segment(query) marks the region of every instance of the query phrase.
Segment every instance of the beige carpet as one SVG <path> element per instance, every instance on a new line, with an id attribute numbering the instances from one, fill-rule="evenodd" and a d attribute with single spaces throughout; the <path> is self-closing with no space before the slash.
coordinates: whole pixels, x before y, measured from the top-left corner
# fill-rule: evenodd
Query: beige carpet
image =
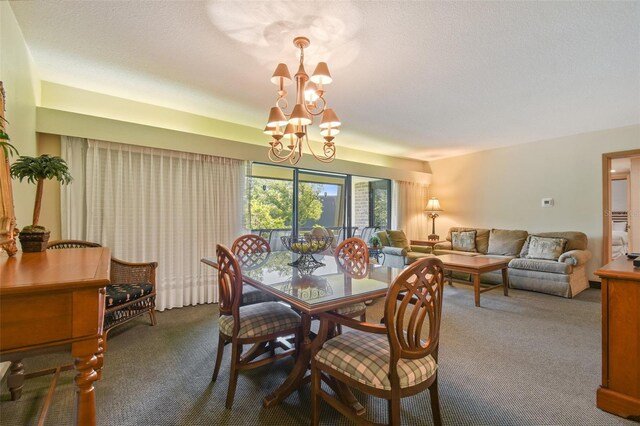
<path id="1" fill-rule="evenodd" d="M 638 425 L 596 409 L 595 392 L 600 382 L 601 360 L 600 321 L 600 294 L 598 290 L 588 290 L 572 300 L 536 293 L 512 290 L 506 298 L 499 290 L 482 295 L 482 308 L 474 308 L 470 286 L 446 287 L 441 339 L 439 375 L 442 414 L 445 425 Z M 223 408 L 227 385 L 229 348 L 217 383 L 210 383 L 217 335 L 217 305 L 203 305 L 158 313 L 158 326 L 150 327 L 146 316 L 116 330 L 110 336 L 102 380 L 96 384 L 98 425 L 292 425 L 309 424 L 310 390 L 308 386 L 293 394 L 281 405 L 272 409 L 262 409 L 261 399 L 283 381 L 292 364 L 289 360 L 240 375 L 233 411 Z M 0 424 L 5 425 L 33 425 L 49 383 L 48 378 L 27 380 L 21 401 L 11 402 L 4 382 L 0 407 Z M 66 425 L 72 423 L 74 396 L 72 371 L 62 375 L 47 424 Z M 403 400 L 403 424 L 412 425 L 432 424 L 427 392 Z M 386 420 L 386 401 L 359 396 L 364 403 L 371 419 Z M 69 359 L 62 355 L 25 359 L 27 371 L 65 362 Z M 333 410 L 323 404 L 322 420 L 325 425 L 349 424 Z M 381 318 L 381 303 L 376 303 L 368 309 L 369 320 Z"/>

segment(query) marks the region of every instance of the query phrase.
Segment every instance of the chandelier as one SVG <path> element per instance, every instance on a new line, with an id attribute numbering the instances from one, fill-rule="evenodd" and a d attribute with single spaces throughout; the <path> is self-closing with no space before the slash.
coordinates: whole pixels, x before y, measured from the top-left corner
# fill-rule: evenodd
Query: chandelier
<path id="1" fill-rule="evenodd" d="M 341 124 L 333 109 L 327 107 L 327 102 L 324 97 L 325 93 L 324 86 L 333 82 L 326 62 L 319 62 L 310 78 L 304 68 L 304 50 L 311 43 L 307 37 L 296 37 L 293 41 L 294 45 L 300 49 L 300 58 L 298 70 L 294 77 L 296 85 L 295 105 L 289 113 L 285 112 L 288 108 L 287 93 L 283 87 L 293 83 L 286 63 L 279 63 L 270 81 L 279 87 L 275 106 L 271 108 L 267 124 L 264 130 L 265 134 L 272 136 L 273 140 L 269 142 L 269 158 L 272 162 L 281 163 L 287 161 L 292 164 L 296 164 L 302 156 L 302 149 L 304 140 L 312 155 L 319 161 L 326 163 L 332 162 L 335 158 L 336 150 L 333 140 L 339 132 L 338 128 Z M 323 152 L 318 154 L 314 152 L 308 138 L 307 126 L 312 124 L 315 117 L 322 114 L 319 126 L 321 135 L 324 139 Z"/>

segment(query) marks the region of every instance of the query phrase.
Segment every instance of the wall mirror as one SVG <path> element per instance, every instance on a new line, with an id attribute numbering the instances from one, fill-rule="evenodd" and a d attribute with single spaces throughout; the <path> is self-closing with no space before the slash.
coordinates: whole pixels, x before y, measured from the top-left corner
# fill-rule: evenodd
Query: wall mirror
<path id="1" fill-rule="evenodd" d="M 9 166 L 8 151 L 5 146 L 10 142 L 6 137 L 5 104 L 5 94 L 2 80 L 0 82 L 0 179 L 0 248 L 4 249 L 10 256 L 17 252 L 15 227 L 16 223 Z"/>

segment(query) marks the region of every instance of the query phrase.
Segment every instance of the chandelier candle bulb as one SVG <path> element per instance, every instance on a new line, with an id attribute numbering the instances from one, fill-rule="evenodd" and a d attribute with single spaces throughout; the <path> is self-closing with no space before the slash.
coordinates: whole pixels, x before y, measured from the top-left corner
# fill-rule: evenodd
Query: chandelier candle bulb
<path id="1" fill-rule="evenodd" d="M 299 65 L 293 80 L 286 64 L 279 63 L 271 78 L 271 82 L 278 86 L 276 104 L 271 109 L 264 133 L 273 137 L 268 154 L 269 159 L 274 162 L 279 163 L 287 161 L 291 164 L 297 164 L 302 155 L 302 146 L 305 141 L 311 153 L 316 160 L 327 163 L 332 162 L 336 155 L 336 150 L 333 140 L 340 131 L 336 128 L 342 124 L 333 110 L 328 108 L 323 85 L 330 84 L 333 80 L 326 62 L 319 62 L 311 78 L 306 72 L 304 66 L 304 50 L 311 44 L 307 37 L 296 37 L 293 45 L 300 49 Z M 309 142 L 307 126 L 313 124 L 314 117 L 322 115 L 319 126 L 321 135 L 325 140 L 321 153 L 316 154 Z M 295 104 L 290 113 L 286 112 L 289 104 L 286 98 L 287 93 L 283 87 L 293 82 L 294 79 L 296 83 Z"/>

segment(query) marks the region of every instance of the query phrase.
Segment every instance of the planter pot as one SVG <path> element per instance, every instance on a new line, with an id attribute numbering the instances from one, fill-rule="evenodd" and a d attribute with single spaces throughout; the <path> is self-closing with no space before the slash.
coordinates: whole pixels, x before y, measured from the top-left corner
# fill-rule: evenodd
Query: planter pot
<path id="1" fill-rule="evenodd" d="M 23 252 L 44 252 L 47 248 L 48 242 L 50 234 L 50 230 L 45 232 L 20 232 L 19 237 Z"/>

